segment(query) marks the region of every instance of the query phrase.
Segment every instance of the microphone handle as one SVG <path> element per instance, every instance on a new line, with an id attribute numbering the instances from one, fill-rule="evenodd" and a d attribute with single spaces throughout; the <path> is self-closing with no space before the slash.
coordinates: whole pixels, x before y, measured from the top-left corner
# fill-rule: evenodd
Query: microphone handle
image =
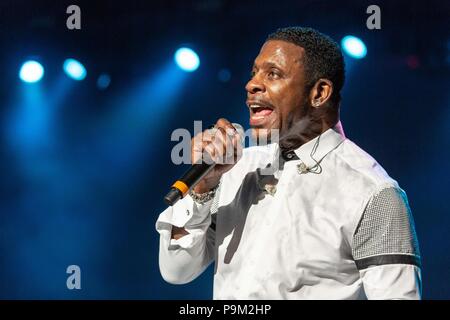
<path id="1" fill-rule="evenodd" d="M 173 184 L 170 190 L 164 198 L 165 203 L 170 206 L 173 206 L 176 202 L 182 198 L 189 192 L 190 188 L 196 185 L 215 165 L 215 163 L 209 164 L 202 162 L 203 163 L 194 164 L 184 173 L 182 177 Z"/>

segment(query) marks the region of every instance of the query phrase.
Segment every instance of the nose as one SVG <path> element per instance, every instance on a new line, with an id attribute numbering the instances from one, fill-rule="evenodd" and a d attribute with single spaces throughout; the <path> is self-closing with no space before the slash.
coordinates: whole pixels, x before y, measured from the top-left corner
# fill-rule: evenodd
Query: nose
<path id="1" fill-rule="evenodd" d="M 257 76 L 254 76 L 253 78 L 249 80 L 245 88 L 246 88 L 246 90 L 249 94 L 253 94 L 266 91 L 265 90 L 265 87 L 263 83 L 261 82 Z"/>

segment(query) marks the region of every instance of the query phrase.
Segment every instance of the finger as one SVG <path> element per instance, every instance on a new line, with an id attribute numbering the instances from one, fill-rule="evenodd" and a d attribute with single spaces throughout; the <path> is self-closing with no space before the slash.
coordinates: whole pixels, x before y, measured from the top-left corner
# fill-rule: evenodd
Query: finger
<path id="1" fill-rule="evenodd" d="M 229 164 L 233 164 L 235 163 L 234 158 L 234 156 L 236 152 L 236 148 L 237 144 L 236 139 L 237 132 L 234 130 L 229 129 L 231 128 L 227 128 L 226 131 L 226 136 L 225 141 L 226 139 L 225 159 L 225 163 Z"/>
<path id="2" fill-rule="evenodd" d="M 220 164 L 226 162 L 228 158 L 232 158 L 234 152 L 233 139 L 231 135 L 233 134 L 231 130 L 229 128 L 225 130 L 223 127 L 219 127 L 217 131 L 213 141 L 214 145 L 217 150 L 217 151 L 216 155 L 221 158 Z"/>
<path id="3" fill-rule="evenodd" d="M 205 152 L 207 153 L 205 149 L 205 148 L 209 143 L 210 145 L 213 138 L 210 134 L 205 132 L 202 132 L 198 134 L 191 140 L 191 160 L 193 164 L 195 163 L 199 163 L 204 160 L 207 159 L 211 162 L 211 158 L 209 155 L 205 157 Z"/>
<path id="4" fill-rule="evenodd" d="M 211 142 L 213 140 L 215 133 L 216 129 L 214 128 L 210 129 L 208 129 L 203 132 L 202 133 L 202 140 L 205 141 Z"/>
<path id="5" fill-rule="evenodd" d="M 210 143 L 213 141 L 214 137 L 208 130 L 204 130 L 206 131 L 199 133 L 196 135 L 194 137 L 191 141 L 192 144 L 191 147 L 192 152 L 203 152 L 206 145 L 205 143 Z"/>
<path id="6" fill-rule="evenodd" d="M 227 128 L 234 131 L 238 131 L 234 127 L 228 120 L 224 118 L 220 118 L 216 123 L 216 127 L 220 127 L 225 129 L 226 130 Z"/>
<path id="7" fill-rule="evenodd" d="M 204 152 L 202 156 L 202 161 L 207 164 L 212 164 L 216 163 L 216 149 L 212 143 L 206 143 L 206 144 L 204 148 Z"/>

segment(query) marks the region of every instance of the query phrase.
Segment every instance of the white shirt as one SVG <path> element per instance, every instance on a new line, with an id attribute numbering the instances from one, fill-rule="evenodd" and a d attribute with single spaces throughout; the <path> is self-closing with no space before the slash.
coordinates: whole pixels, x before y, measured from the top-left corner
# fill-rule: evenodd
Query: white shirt
<path id="1" fill-rule="evenodd" d="M 421 299 L 420 255 L 413 222 L 405 193 L 376 161 L 341 133 L 338 126 L 329 130 L 295 150 L 294 160 L 287 161 L 272 175 L 278 182 L 270 182 L 271 177 L 261 173 L 261 169 L 270 165 L 275 168 L 281 151 L 276 143 L 246 148 L 240 161 L 228 172 L 223 175 L 215 199 L 199 205 L 188 195 L 161 213 L 155 226 L 160 235 L 159 265 L 162 276 L 168 283 L 179 284 L 190 282 L 206 269 L 211 262 L 215 260 L 214 283 L 214 299 Z M 171 225 L 184 228 L 190 233 L 177 240 L 171 239 Z M 267 181 L 277 187 L 273 196 L 264 188 Z"/>

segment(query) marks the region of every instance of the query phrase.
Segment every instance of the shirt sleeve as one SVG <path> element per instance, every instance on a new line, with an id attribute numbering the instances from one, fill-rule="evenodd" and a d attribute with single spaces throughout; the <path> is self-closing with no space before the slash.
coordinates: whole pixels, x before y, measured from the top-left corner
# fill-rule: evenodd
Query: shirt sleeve
<path id="1" fill-rule="evenodd" d="M 413 219 L 406 195 L 399 187 L 387 187 L 378 191 L 369 201 L 353 236 L 352 254 L 361 277 L 367 299 L 421 299 L 421 261 L 419 247 Z"/>
<path id="2" fill-rule="evenodd" d="M 198 204 L 188 195 L 179 201 L 173 206 L 168 208 L 161 213 L 156 223 L 156 229 L 160 235 L 159 264 L 161 274 L 165 281 L 174 284 L 182 284 L 187 283 L 193 280 L 204 271 L 214 258 L 215 227 L 212 224 L 211 210 L 214 202 L 216 202 L 217 192 L 215 198 L 203 204 Z M 183 227 L 189 233 L 176 240 L 171 238 L 172 230 L 172 226 Z"/>

